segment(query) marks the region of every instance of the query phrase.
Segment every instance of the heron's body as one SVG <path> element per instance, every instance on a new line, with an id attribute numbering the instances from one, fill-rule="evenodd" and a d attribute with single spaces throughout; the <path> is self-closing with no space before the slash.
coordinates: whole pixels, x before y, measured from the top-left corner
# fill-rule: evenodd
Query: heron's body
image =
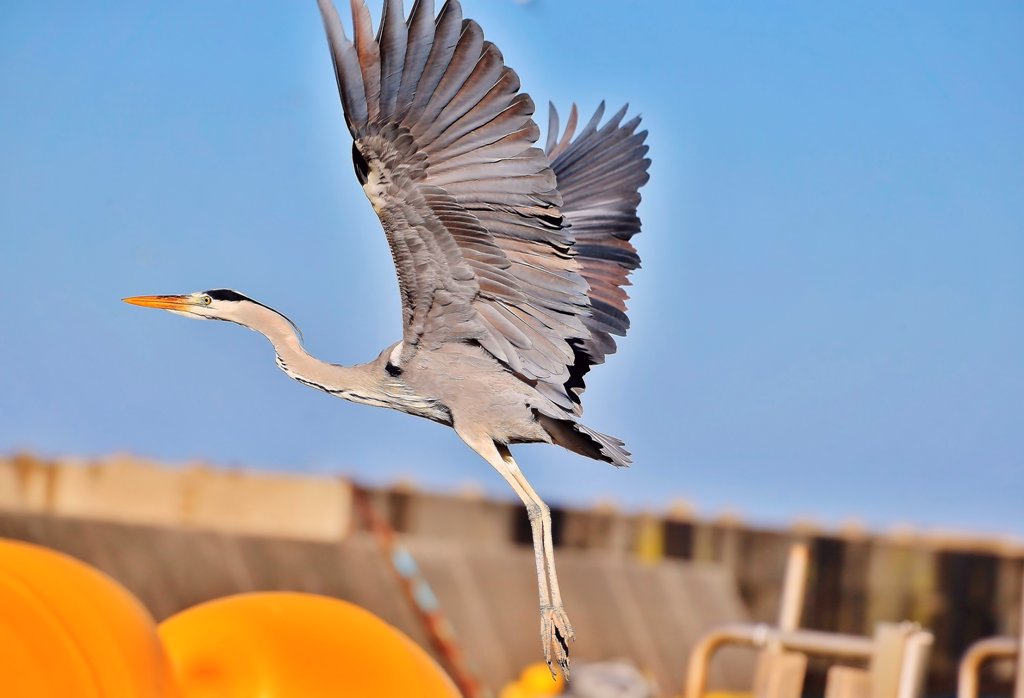
<path id="1" fill-rule="evenodd" d="M 577 134 L 575 106 L 563 135 L 552 107 L 546 149 L 533 147 L 538 135 L 530 97 L 519 90 L 519 79 L 473 21 L 463 19 L 458 0 L 448 0 L 435 18 L 432 0 L 416 0 L 406 22 L 401 0 L 385 0 L 384 16 L 375 38 L 363 0 L 351 0 L 355 42 L 348 40 L 330 0 L 319 0 L 347 123 L 353 138 L 352 157 L 358 179 L 385 230 L 396 267 L 403 310 L 403 337 L 369 363 L 346 367 L 319 360 L 304 351 L 296 328 L 280 313 L 230 289 L 180 296 L 146 296 L 126 300 L 194 317 L 233 321 L 264 334 L 274 346 L 279 367 L 299 382 L 356 403 L 389 408 L 447 425 L 504 477 L 527 506 L 533 531 L 542 616 L 541 633 L 546 659 L 568 671 L 568 642 L 574 634 L 563 609 L 555 571 L 549 510 L 525 479 L 507 445 L 536 442 L 555 444 L 589 457 L 622 466 L 630 462 L 622 442 L 580 424 L 585 375 L 617 348 L 612 336 L 627 333 L 625 285 L 640 261 L 629 239 L 641 229 L 636 210 L 649 163 L 638 116 L 624 123 L 625 107 L 602 124 L 603 106 Z"/>
<path id="2" fill-rule="evenodd" d="M 277 365 L 291 377 L 309 386 L 350 401 L 371 406 L 385 407 L 450 426 L 470 422 L 486 424 L 488 435 L 496 441 L 506 444 L 551 441 L 532 417 L 531 404 L 542 401 L 529 386 L 511 376 L 490 356 L 480 348 L 468 346 L 445 346 L 433 351 L 421 352 L 399 372 L 388 359 L 400 342 L 387 348 L 373 361 L 353 366 L 343 366 L 320 362 L 291 343 L 277 348 Z"/>
<path id="3" fill-rule="evenodd" d="M 499 444 L 555 443 L 560 434 L 546 431 L 542 422 L 557 423 L 558 408 L 532 387 L 513 375 L 482 348 L 465 344 L 444 345 L 435 350 L 418 352 L 414 358 L 399 370 L 392 361 L 402 342 L 389 346 L 370 362 L 353 366 L 345 366 L 323 362 L 305 352 L 293 328 L 285 321 L 267 317 L 264 322 L 278 326 L 267 335 L 275 347 L 277 364 L 286 374 L 304 384 L 355 403 L 388 408 L 453 427 L 457 424 L 485 424 L 484 434 Z M 277 314 L 264 308 L 263 314 Z"/>

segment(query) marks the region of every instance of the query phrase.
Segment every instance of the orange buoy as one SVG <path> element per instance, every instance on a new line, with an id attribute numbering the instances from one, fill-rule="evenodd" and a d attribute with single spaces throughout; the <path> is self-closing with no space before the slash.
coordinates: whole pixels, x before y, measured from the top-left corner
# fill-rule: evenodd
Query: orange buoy
<path id="1" fill-rule="evenodd" d="M 184 698 L 336 698 L 340 696 L 359 696 L 417 698 L 459 698 L 455 685 L 428 654 L 398 630 L 362 608 L 341 600 L 315 595 L 285 592 L 267 592 L 237 595 L 205 603 L 182 612 L 164 621 L 158 630 L 171 657 Z"/>
<path id="2" fill-rule="evenodd" d="M 0 673 L 3 695 L 43 698 L 110 698 L 174 698 L 178 696 L 168 659 L 158 638 L 154 621 L 136 598 L 108 576 L 69 556 L 36 545 L 0 539 Z"/>

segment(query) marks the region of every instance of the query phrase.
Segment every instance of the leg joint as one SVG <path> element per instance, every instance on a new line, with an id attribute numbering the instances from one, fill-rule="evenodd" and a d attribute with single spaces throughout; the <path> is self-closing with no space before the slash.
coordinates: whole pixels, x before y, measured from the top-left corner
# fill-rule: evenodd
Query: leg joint
<path id="1" fill-rule="evenodd" d="M 526 507 L 529 520 L 533 524 L 540 523 L 545 517 L 549 516 L 550 512 L 549 508 L 544 502 L 527 502 Z"/>

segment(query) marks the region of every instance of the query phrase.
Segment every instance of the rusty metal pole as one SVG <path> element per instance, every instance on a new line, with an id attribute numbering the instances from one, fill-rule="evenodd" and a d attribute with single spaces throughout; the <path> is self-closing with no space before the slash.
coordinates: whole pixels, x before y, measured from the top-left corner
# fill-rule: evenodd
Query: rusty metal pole
<path id="1" fill-rule="evenodd" d="M 457 640 L 454 629 L 443 612 L 437 599 L 409 551 L 398 542 L 395 532 L 387 521 L 377 512 L 367 491 L 353 483 L 353 495 L 360 516 L 366 527 L 370 530 L 398 578 L 403 592 L 415 611 L 433 645 L 447 665 L 451 677 L 465 698 L 487 698 L 490 694 L 471 668 Z"/>

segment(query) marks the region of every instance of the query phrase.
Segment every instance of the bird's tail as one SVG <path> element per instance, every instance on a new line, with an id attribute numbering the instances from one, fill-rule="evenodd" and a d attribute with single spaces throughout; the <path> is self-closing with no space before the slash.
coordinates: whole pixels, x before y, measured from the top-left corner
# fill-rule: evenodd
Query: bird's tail
<path id="1" fill-rule="evenodd" d="M 614 437 L 597 432 L 575 421 L 552 418 L 538 412 L 537 417 L 539 423 L 552 439 L 554 443 L 576 453 L 598 460 L 610 463 L 618 467 L 627 467 L 631 462 L 631 455 L 625 448 L 625 443 Z"/>

